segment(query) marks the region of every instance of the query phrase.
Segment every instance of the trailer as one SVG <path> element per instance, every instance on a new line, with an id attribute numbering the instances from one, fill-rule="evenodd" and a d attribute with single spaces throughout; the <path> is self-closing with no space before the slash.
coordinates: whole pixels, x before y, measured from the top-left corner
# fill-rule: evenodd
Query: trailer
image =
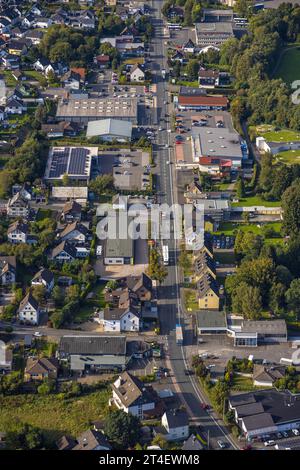
<path id="1" fill-rule="evenodd" d="M 181 345 L 183 344 L 183 331 L 181 325 L 177 324 L 176 327 L 176 344 Z"/>

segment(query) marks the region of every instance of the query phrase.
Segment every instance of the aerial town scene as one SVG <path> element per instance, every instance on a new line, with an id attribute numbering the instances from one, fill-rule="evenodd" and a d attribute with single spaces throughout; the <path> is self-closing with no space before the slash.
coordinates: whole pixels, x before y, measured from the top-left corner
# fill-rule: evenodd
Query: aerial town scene
<path id="1" fill-rule="evenodd" d="M 0 450 L 61 451 L 101 451 L 103 456 L 125 451 L 172 455 L 193 453 L 198 459 L 189 463 L 199 464 L 204 451 L 275 450 L 300 450 L 300 1 L 261 0 L 0 0 Z"/>

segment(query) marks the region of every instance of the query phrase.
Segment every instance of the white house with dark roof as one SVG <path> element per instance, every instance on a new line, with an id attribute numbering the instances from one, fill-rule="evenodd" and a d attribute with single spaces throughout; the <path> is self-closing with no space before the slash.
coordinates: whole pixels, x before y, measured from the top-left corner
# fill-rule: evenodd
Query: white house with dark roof
<path id="1" fill-rule="evenodd" d="M 52 260 L 55 260 L 60 262 L 69 261 L 75 260 L 77 256 L 76 253 L 76 248 L 71 244 L 67 241 L 62 241 L 61 243 L 54 248 L 53 249 L 50 256 Z"/>
<path id="2" fill-rule="evenodd" d="M 6 207 L 8 216 L 17 218 L 18 217 L 26 218 L 28 216 L 29 210 L 29 204 L 27 199 L 26 199 L 21 191 L 19 191 L 11 198 L 9 200 Z"/>
<path id="3" fill-rule="evenodd" d="M 79 222 L 75 221 L 71 223 L 66 225 L 66 226 L 63 230 L 59 235 L 59 239 L 62 241 L 67 241 L 73 244 L 79 245 L 84 244 L 89 240 L 91 239 L 91 235 L 87 227 Z"/>
<path id="4" fill-rule="evenodd" d="M 0 285 L 10 285 L 15 283 L 16 281 L 16 257 L 14 256 L 0 256 Z"/>
<path id="5" fill-rule="evenodd" d="M 22 221 L 18 220 L 17 221 L 11 224 L 8 229 L 7 232 L 8 241 L 11 243 L 15 244 L 20 243 L 27 243 L 28 236 L 29 232 L 29 228 L 28 224 L 22 222 Z"/>
<path id="6" fill-rule="evenodd" d="M 141 310 L 138 298 L 134 293 L 129 291 L 129 289 L 120 290 L 118 303 L 117 307 L 106 307 L 103 312 L 100 322 L 103 326 L 105 332 L 115 332 L 136 331 L 140 331 L 140 324 Z"/>
<path id="7" fill-rule="evenodd" d="M 53 274 L 50 270 L 43 268 L 38 272 L 36 273 L 31 282 L 31 285 L 34 286 L 38 285 L 40 286 L 44 286 L 47 291 L 47 292 L 51 292 L 54 286 L 54 276 Z"/>
<path id="8" fill-rule="evenodd" d="M 161 422 L 161 427 L 155 428 L 154 430 L 155 434 L 162 434 L 167 441 L 171 441 L 184 440 L 189 437 L 189 420 L 186 411 L 182 410 L 171 410 L 165 412 L 162 417 Z"/>
<path id="9" fill-rule="evenodd" d="M 30 291 L 21 302 L 18 311 L 18 317 L 19 321 L 26 323 L 26 324 L 37 325 L 39 324 L 40 310 L 39 304 L 38 303 L 31 293 Z"/>

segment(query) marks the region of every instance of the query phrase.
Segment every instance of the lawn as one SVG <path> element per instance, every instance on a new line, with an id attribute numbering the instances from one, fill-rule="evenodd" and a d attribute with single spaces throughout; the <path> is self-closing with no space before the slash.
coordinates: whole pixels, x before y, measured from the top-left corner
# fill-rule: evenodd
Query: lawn
<path id="1" fill-rule="evenodd" d="M 280 231 L 282 226 L 282 222 L 273 222 L 262 224 L 248 223 L 250 224 L 243 223 L 224 222 L 220 226 L 218 231 L 213 233 L 217 235 L 223 234 L 227 236 L 234 235 L 236 231 L 240 230 L 244 232 L 250 232 L 254 233 L 258 235 L 263 235 L 263 227 L 271 228 L 280 235 Z"/>
<path id="2" fill-rule="evenodd" d="M 274 126 L 268 125 L 262 125 L 260 126 L 256 126 L 255 130 L 257 135 L 260 136 L 264 137 L 267 141 L 280 142 L 287 142 L 291 141 L 300 140 L 300 133 L 292 130 L 287 129 L 275 130 Z"/>
<path id="3" fill-rule="evenodd" d="M 293 81 L 298 80 L 299 75 L 297 66 L 300 62 L 300 47 L 295 48 L 295 46 L 286 49 L 282 56 L 278 67 L 275 74 L 275 78 L 280 78 L 288 84 L 291 84 Z"/>
<path id="4" fill-rule="evenodd" d="M 292 165 L 298 163 L 300 163 L 300 150 L 290 150 L 282 152 L 275 157 L 277 161 L 281 162 L 287 165 Z"/>
<path id="5" fill-rule="evenodd" d="M 7 87 L 15 87 L 17 83 L 17 80 L 12 76 L 12 72 L 7 70 L 8 71 L 3 71 L 2 74 L 3 74 L 5 83 Z"/>
<path id="6" fill-rule="evenodd" d="M 220 263 L 221 264 L 228 265 L 235 264 L 236 262 L 235 255 L 233 251 L 229 252 L 222 252 L 216 251 L 214 255 L 215 261 Z"/>
<path id="7" fill-rule="evenodd" d="M 26 70 L 28 71 L 24 71 L 24 75 L 30 79 L 39 82 L 41 86 L 46 86 L 47 84 L 47 80 L 43 74 L 37 71 L 33 70 Z"/>
<path id="8" fill-rule="evenodd" d="M 11 155 L 0 155 L 0 169 L 3 168 L 8 161 L 11 157 Z"/>
<path id="9" fill-rule="evenodd" d="M 98 309 L 102 309 L 105 307 L 104 294 L 104 290 L 106 283 L 102 282 L 96 285 L 92 292 L 94 294 L 93 298 L 87 299 L 85 300 L 79 310 L 76 314 L 74 318 L 74 323 L 81 323 L 87 321 L 94 313 L 96 308 Z"/>
<path id="10" fill-rule="evenodd" d="M 235 374 L 234 374 L 231 387 L 231 390 L 240 391 L 250 391 L 255 389 L 255 387 L 253 385 L 253 381 L 251 377 L 247 377 Z"/>
<path id="11" fill-rule="evenodd" d="M 44 396 L 30 394 L 7 396 L 0 396 L 0 431 L 5 431 L 11 422 L 16 420 L 33 425 L 39 428 L 43 431 L 46 442 L 50 445 L 65 433 L 75 437 L 90 427 L 92 421 L 99 420 L 104 417 L 107 409 L 110 392 L 108 388 L 91 392 L 78 397 L 66 399 L 63 395 L 55 394 Z"/>
<path id="12" fill-rule="evenodd" d="M 36 221 L 41 221 L 47 218 L 50 218 L 50 220 L 53 216 L 53 211 L 50 209 L 45 209 L 39 208 L 38 211 L 36 219 Z"/>
<path id="13" fill-rule="evenodd" d="M 197 297 L 197 291 L 192 289 L 185 289 L 184 300 L 185 298 L 185 307 L 187 311 L 195 311 L 199 309 Z"/>
<path id="14" fill-rule="evenodd" d="M 256 206 L 275 207 L 280 207 L 280 202 L 278 201 L 266 201 L 261 198 L 262 197 L 257 196 L 253 196 L 251 197 L 247 197 L 239 199 L 239 202 L 234 202 L 232 203 L 232 207 L 245 207 Z"/>

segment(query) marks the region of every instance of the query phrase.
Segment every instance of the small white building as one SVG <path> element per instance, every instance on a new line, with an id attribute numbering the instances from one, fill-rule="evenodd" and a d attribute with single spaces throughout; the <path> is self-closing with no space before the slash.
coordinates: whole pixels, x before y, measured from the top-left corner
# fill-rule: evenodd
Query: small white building
<path id="1" fill-rule="evenodd" d="M 165 432 L 163 432 L 163 437 L 168 441 L 186 440 L 189 436 L 189 421 L 187 413 L 183 410 L 174 410 L 172 411 L 167 411 L 163 414 L 161 422 L 162 427 Z"/>
<path id="2" fill-rule="evenodd" d="M 39 323 L 40 312 L 40 308 L 38 303 L 31 293 L 30 291 L 25 297 L 20 304 L 18 312 L 18 315 L 19 321 L 29 324 L 34 325 L 38 325 Z"/>
<path id="3" fill-rule="evenodd" d="M 145 80 L 145 72 L 144 72 L 139 64 L 135 65 L 130 72 L 130 81 L 133 82 L 140 82 Z"/>
<path id="4" fill-rule="evenodd" d="M 13 244 L 26 243 L 29 231 L 29 226 L 21 221 L 17 220 L 17 221 L 11 224 L 8 229 L 7 233 L 8 241 Z"/>

